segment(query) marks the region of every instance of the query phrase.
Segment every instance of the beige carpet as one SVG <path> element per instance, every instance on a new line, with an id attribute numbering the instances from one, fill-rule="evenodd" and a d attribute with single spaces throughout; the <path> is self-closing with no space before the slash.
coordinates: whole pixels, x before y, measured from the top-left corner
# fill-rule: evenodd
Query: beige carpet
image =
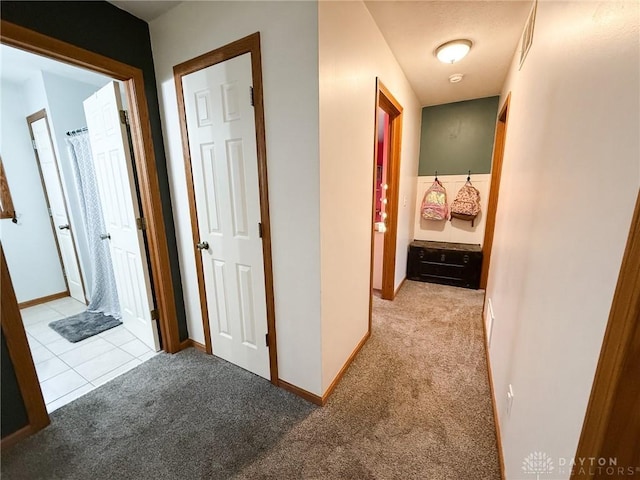
<path id="1" fill-rule="evenodd" d="M 161 354 L 53 413 L 51 426 L 2 453 L 2 479 L 155 479 L 278 479 L 358 480 L 362 479 L 489 480 L 500 478 L 482 339 L 481 318 L 482 292 L 407 281 L 394 302 L 375 299 L 373 334 L 324 408 L 319 408 L 231 364 L 191 349 L 172 355 Z"/>
<path id="2" fill-rule="evenodd" d="M 372 336 L 352 365 L 325 407 L 316 411 L 295 427 L 264 457 L 246 469 L 236 478 L 251 479 L 259 478 L 360 479 L 490 480 L 500 478 L 498 457 L 486 365 L 481 318 L 483 292 L 439 285 L 407 281 L 392 303 L 375 297 Z"/>

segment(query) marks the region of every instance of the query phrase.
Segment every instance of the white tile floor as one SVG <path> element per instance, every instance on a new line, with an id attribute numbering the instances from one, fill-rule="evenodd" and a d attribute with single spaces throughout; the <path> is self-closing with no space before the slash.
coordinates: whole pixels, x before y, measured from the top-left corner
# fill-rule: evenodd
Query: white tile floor
<path id="1" fill-rule="evenodd" d="M 61 299 L 21 310 L 24 325 L 47 409 L 51 412 L 147 360 L 156 354 L 123 327 L 119 326 L 76 343 L 69 342 L 48 326 L 50 322 L 85 311 L 86 306 L 70 297 Z"/>

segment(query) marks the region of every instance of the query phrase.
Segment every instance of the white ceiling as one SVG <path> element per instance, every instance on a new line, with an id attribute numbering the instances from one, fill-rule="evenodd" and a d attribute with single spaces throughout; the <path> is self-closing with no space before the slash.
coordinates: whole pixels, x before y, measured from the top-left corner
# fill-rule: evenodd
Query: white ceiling
<path id="1" fill-rule="evenodd" d="M 180 1 L 156 1 L 134 0 L 130 0 L 128 1 L 111 1 L 109 2 L 121 9 L 126 11 L 139 18 L 147 22 L 150 22 L 169 10 L 183 2 Z"/>
<path id="2" fill-rule="evenodd" d="M 384 1 L 370 0 L 365 3 L 417 95 L 422 105 L 434 105 L 490 96 L 499 94 L 513 56 L 518 47 L 521 34 L 533 0 L 469 0 L 465 1 L 451 0 Z M 178 5 L 182 1 L 128 1 L 118 0 L 111 3 L 141 19 L 149 22 Z M 442 64 L 435 58 L 434 51 L 441 43 L 458 38 L 467 38 L 473 42 L 472 50 L 466 58 L 453 65 Z M 452 73 L 464 73 L 464 80 L 454 85 L 447 80 Z"/>
<path id="3" fill-rule="evenodd" d="M 100 74 L 41 56 L 10 47 L 3 44 L 0 47 L 0 77 L 3 81 L 7 81 L 16 84 L 22 84 L 41 71 L 52 73 L 63 77 L 90 84 L 99 88 L 103 86 L 111 80 L 110 78 Z"/>
<path id="4" fill-rule="evenodd" d="M 365 3 L 395 56 L 423 106 L 434 105 L 490 96 L 499 94 L 515 51 L 518 47 L 521 34 L 532 4 L 532 0 L 490 1 L 481 0 L 465 1 L 452 1 L 369 1 Z M 471 51 L 464 59 L 452 65 L 444 64 L 438 61 L 433 52 L 440 44 L 459 38 L 465 38 L 474 42 Z M 455 73 L 465 74 L 463 80 L 455 84 L 450 83 L 448 77 Z"/>

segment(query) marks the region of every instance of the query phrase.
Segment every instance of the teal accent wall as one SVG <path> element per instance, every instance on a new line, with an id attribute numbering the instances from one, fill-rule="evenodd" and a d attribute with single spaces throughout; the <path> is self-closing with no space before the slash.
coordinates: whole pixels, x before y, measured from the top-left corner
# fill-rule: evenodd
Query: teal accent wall
<path id="1" fill-rule="evenodd" d="M 473 174 L 490 174 L 499 96 L 496 96 L 422 108 L 421 142 L 419 164 L 419 176 L 432 176 L 437 169 L 438 175 L 449 175 L 466 174 L 470 169 Z"/>

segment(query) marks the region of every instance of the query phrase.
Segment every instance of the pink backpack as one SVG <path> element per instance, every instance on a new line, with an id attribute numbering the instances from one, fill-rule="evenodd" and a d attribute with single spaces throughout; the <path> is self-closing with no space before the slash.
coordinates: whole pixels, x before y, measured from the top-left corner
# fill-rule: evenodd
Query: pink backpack
<path id="1" fill-rule="evenodd" d="M 437 220 L 435 221 L 447 220 L 449 216 L 449 211 L 447 202 L 446 191 L 436 176 L 435 181 L 425 193 L 422 203 L 421 210 L 421 217 L 427 220 Z"/>

